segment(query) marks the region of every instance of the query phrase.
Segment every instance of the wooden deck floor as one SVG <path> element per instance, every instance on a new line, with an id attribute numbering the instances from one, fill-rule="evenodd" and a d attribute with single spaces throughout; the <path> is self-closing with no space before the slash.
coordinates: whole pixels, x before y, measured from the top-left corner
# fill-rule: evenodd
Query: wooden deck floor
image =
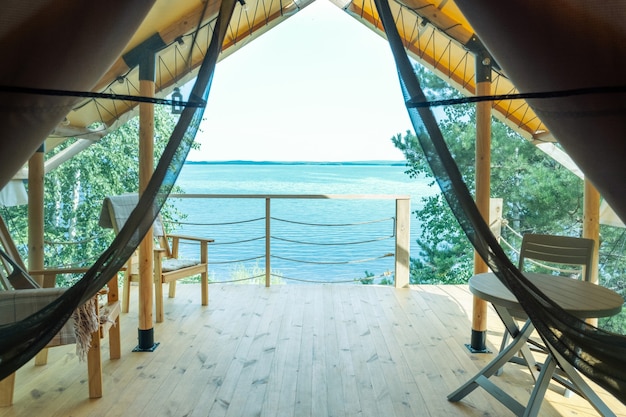
<path id="1" fill-rule="evenodd" d="M 448 403 L 446 396 L 482 367 L 494 355 L 469 353 L 463 344 L 469 341 L 472 297 L 465 286 L 422 286 L 399 290 L 390 287 L 339 285 L 282 285 L 269 288 L 247 285 L 215 285 L 210 287 L 210 306 L 201 308 L 199 286 L 179 284 L 177 297 L 165 301 L 166 322 L 155 325 L 155 340 L 161 344 L 153 353 L 132 353 L 137 341 L 137 305 L 122 317 L 122 359 L 109 361 L 106 345 L 103 352 L 104 398 L 88 400 L 85 363 L 79 363 L 72 346 L 50 349 L 48 366 L 36 368 L 31 362 L 18 371 L 14 406 L 0 409 L 0 416 L 103 416 L 177 416 L 373 416 L 505 416 L 513 414 L 479 389 L 458 403 Z M 576 396 L 565 398 L 560 387 L 554 386 L 549 390 L 540 412 L 540 416 L 597 416 L 596 412 L 583 399 Z M 521 401 L 525 401 L 531 388 L 531 378 L 521 367 L 509 364 L 497 382 Z M 489 347 L 499 344 L 502 328 L 494 312 L 489 318 Z M 626 407 L 606 394 L 601 394 L 617 415 L 626 416 Z"/>

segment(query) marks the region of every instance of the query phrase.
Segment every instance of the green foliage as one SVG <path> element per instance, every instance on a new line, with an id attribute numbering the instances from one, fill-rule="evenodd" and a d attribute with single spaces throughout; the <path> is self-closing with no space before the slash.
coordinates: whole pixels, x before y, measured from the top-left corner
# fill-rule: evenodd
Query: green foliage
<path id="1" fill-rule="evenodd" d="M 492 123 L 491 166 L 491 197 L 503 198 L 503 216 L 506 226 L 502 231 L 502 239 L 514 248 L 520 248 L 522 233 L 544 233 L 577 236 L 581 236 L 583 211 L 583 181 L 497 120 Z M 466 283 L 473 273 L 473 248 L 440 193 L 423 199 L 423 206 L 414 212 L 421 225 L 421 236 L 416 242 L 420 250 L 419 258 L 411 258 L 411 284 L 453 284 Z M 447 106 L 440 115 L 439 125 L 449 148 L 470 191 L 474 193 L 475 155 L 475 107 L 471 105 Z M 601 284 L 625 296 L 626 292 L 624 249 L 626 245 L 626 230 L 609 226 L 601 226 L 599 272 Z M 403 152 L 407 160 L 407 174 L 414 178 L 433 177 L 416 136 L 410 131 L 391 139 L 395 146 Z M 458 93 L 424 68 L 418 67 L 418 72 L 429 100 L 458 97 Z M 626 312 L 600 321 L 601 327 L 622 334 L 626 333 Z M 517 252 L 504 246 L 513 262 L 517 262 Z M 430 186 L 436 186 L 434 179 Z"/>
<path id="2" fill-rule="evenodd" d="M 357 281 L 364 285 L 370 285 L 374 284 L 379 285 L 394 285 L 395 280 L 395 276 L 394 272 L 388 270 L 377 276 L 373 273 L 366 270 L 364 272 L 364 276 Z"/>
<path id="3" fill-rule="evenodd" d="M 365 272 L 364 270 L 364 277 L 360 279 L 360 283 L 364 285 L 368 285 L 373 284 L 375 276 L 375 274 L 370 272 L 366 270 Z"/>
<path id="4" fill-rule="evenodd" d="M 503 216 L 512 229 L 521 232 L 542 232 L 558 234 L 579 234 L 581 228 L 583 184 L 577 177 L 501 123 L 495 120 L 492 125 L 491 166 L 491 196 L 504 198 Z M 416 242 L 420 249 L 420 258 L 411 260 L 411 283 L 465 283 L 473 273 L 473 249 L 442 196 L 438 194 L 424 199 L 423 207 L 414 212 L 422 225 L 420 237 Z M 471 105 L 447 106 L 440 115 L 439 124 L 451 154 L 457 163 L 470 192 L 475 191 L 475 106 Z M 404 136 L 398 135 L 392 139 L 393 144 L 404 153 L 407 160 L 408 174 L 412 177 L 433 177 L 416 136 L 409 131 Z M 458 97 L 458 93 L 425 69 L 419 67 L 420 79 L 424 81 L 425 93 L 432 99 L 451 98 Z M 503 237 L 515 247 L 519 247 L 519 237 L 506 229 L 502 231 Z"/>
<path id="5" fill-rule="evenodd" d="M 600 226 L 600 240 L 599 273 L 601 284 L 619 293 L 626 299 L 626 281 L 624 272 L 626 269 L 624 257 L 626 242 L 626 229 L 603 225 Z M 600 325 L 603 329 L 617 333 L 626 334 L 626 309 L 623 309 L 621 313 L 611 317 L 599 319 Z"/>
<path id="6" fill-rule="evenodd" d="M 71 267 L 90 266 L 93 262 L 111 242 L 114 236 L 111 230 L 100 227 L 98 223 L 102 202 L 106 196 L 138 191 L 139 176 L 138 165 L 139 118 L 135 117 L 115 131 L 107 135 L 98 143 L 90 146 L 46 175 L 44 182 L 45 195 L 44 199 L 45 261 L 47 267 Z M 167 143 L 176 121 L 165 106 L 155 106 L 155 132 L 154 155 L 156 163 Z M 17 243 L 25 250 L 27 231 L 27 207 L 6 208 L 3 214 L 8 221 L 13 235 L 25 239 Z M 167 220 L 178 219 L 182 215 L 166 205 L 161 215 Z M 66 149 L 79 139 L 73 139 L 65 142 L 46 155 L 50 158 Z M 78 277 L 64 277 L 59 284 L 68 285 Z M 23 253 L 26 262 L 27 249 Z"/>
<path id="7" fill-rule="evenodd" d="M 259 285 L 265 285 L 265 275 L 266 271 L 265 268 L 260 266 L 258 262 L 251 266 L 247 266 L 243 263 L 237 263 L 230 272 L 232 281 L 239 283 Z M 270 285 L 281 285 L 285 283 L 282 277 L 282 273 L 278 271 L 270 270 Z"/>

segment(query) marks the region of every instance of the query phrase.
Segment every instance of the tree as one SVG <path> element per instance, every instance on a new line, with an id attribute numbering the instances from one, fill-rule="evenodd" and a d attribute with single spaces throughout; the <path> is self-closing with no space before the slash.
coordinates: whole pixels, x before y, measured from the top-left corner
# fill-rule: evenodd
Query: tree
<path id="1" fill-rule="evenodd" d="M 492 124 L 491 196 L 504 198 L 503 216 L 512 229 L 518 232 L 527 232 L 578 235 L 581 231 L 583 186 L 579 178 L 547 156 L 503 124 L 495 120 Z M 411 283 L 465 283 L 473 273 L 473 249 L 441 194 L 423 199 L 424 206 L 415 213 L 421 224 L 421 236 L 416 242 L 420 249 L 420 257 L 411 261 Z M 451 153 L 471 193 L 475 191 L 475 107 L 471 105 L 446 106 L 439 114 L 439 125 Z M 413 177 L 433 177 L 424 155 L 414 134 L 408 130 L 404 136 L 398 135 L 391 139 L 395 146 L 403 152 L 407 160 L 408 174 Z M 444 82 L 422 67 L 416 67 L 428 98 L 435 99 L 460 97 L 458 93 Z M 505 229 L 502 234 L 504 239 L 519 248 L 519 238 L 510 229 Z"/>
<path id="2" fill-rule="evenodd" d="M 139 118 L 135 117 L 115 131 L 108 134 L 98 143 L 91 146 L 69 160 L 45 176 L 44 185 L 45 194 L 44 199 L 45 261 L 47 267 L 90 266 L 113 239 L 113 232 L 102 228 L 98 224 L 100 211 L 103 200 L 106 196 L 138 191 L 139 176 L 138 165 Z M 155 161 L 160 156 L 174 127 L 176 120 L 165 106 L 155 106 Z M 4 217 L 9 218 L 13 235 L 25 238 L 27 225 L 26 206 L 5 209 Z M 173 207 L 166 207 L 162 212 L 165 218 L 182 217 Z M 66 141 L 47 155 L 48 158 L 57 154 L 75 141 Z M 22 241 L 20 246 L 25 249 L 25 242 Z M 27 249 L 22 257 L 27 258 Z"/>
<path id="3" fill-rule="evenodd" d="M 506 243 L 510 244 L 509 256 L 515 263 L 517 259 L 515 249 L 520 247 L 522 233 L 542 233 L 581 236 L 583 209 L 583 181 L 498 121 L 492 122 L 491 196 L 503 198 L 503 216 L 507 225 L 502 231 L 503 248 L 507 249 Z M 448 284 L 465 283 L 473 273 L 473 248 L 440 193 L 424 199 L 424 206 L 414 212 L 421 225 L 421 236 L 416 242 L 420 249 L 420 257 L 411 259 L 410 281 L 414 284 L 425 283 Z M 439 123 L 442 133 L 470 191 L 474 193 L 474 140 L 475 136 L 474 117 L 474 105 L 460 105 L 443 108 Z M 626 291 L 624 248 L 626 244 L 626 230 L 602 224 L 600 229 L 599 266 L 600 283 L 625 297 Z M 391 139 L 395 146 L 403 152 L 407 160 L 407 174 L 413 177 L 433 177 L 416 136 L 408 130 L 404 136 L 398 135 Z M 416 67 L 426 95 L 431 99 L 459 97 L 458 93 L 423 67 Z M 626 333 L 626 312 L 599 320 L 600 327 L 618 333 Z M 436 186 L 434 179 L 430 186 Z"/>

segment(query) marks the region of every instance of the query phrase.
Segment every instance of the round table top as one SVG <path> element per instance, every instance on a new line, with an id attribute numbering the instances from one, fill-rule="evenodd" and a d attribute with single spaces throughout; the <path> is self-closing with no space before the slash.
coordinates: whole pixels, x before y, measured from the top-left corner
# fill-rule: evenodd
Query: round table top
<path id="1" fill-rule="evenodd" d="M 571 314 L 580 318 L 591 318 L 612 316 L 620 312 L 624 303 L 624 299 L 614 291 L 596 284 L 572 278 L 547 274 L 529 273 L 525 272 L 524 275 L 547 296 L 554 301 L 562 308 Z M 482 299 L 511 310 L 521 310 L 520 305 L 516 298 L 505 286 L 494 273 L 482 273 L 471 277 L 469 281 L 469 289 L 476 296 Z"/>

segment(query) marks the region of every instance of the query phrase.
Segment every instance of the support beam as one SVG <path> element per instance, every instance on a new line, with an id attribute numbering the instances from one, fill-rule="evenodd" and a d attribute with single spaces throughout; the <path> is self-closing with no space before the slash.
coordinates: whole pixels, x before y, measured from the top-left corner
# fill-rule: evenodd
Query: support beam
<path id="1" fill-rule="evenodd" d="M 269 288 L 271 284 L 271 199 L 268 197 L 266 197 L 265 202 L 265 286 Z"/>
<path id="2" fill-rule="evenodd" d="M 491 102 L 486 101 L 477 103 L 476 114 L 476 158 L 475 162 L 476 204 L 484 219 L 488 222 L 490 209 L 490 158 L 491 136 Z M 468 347 L 472 352 L 487 352 L 486 342 L 487 322 L 487 302 L 475 296 L 473 302 L 473 312 L 471 341 Z M 476 55 L 476 82 L 477 86 L 476 93 L 479 96 L 491 95 L 491 61 L 487 53 Z M 474 257 L 474 275 L 488 271 L 487 265 L 476 251 Z"/>
<path id="3" fill-rule="evenodd" d="M 28 191 L 28 198 L 29 202 L 28 207 L 28 266 L 29 270 L 40 270 L 44 269 L 44 177 L 45 173 L 44 162 L 44 147 L 42 145 L 29 160 Z M 43 276 L 33 276 L 39 285 L 43 287 Z"/>
<path id="4" fill-rule="evenodd" d="M 411 212 L 410 207 L 410 199 L 396 199 L 396 218 L 395 241 L 396 245 L 395 250 L 395 288 L 408 288 L 410 283 L 410 216 Z"/>
<path id="5" fill-rule="evenodd" d="M 583 222 L 583 237 L 595 240 L 594 256 L 593 259 L 592 268 L 591 281 L 597 284 L 599 281 L 598 275 L 599 253 L 599 245 L 600 225 L 599 221 L 600 215 L 600 195 L 598 191 L 588 179 L 584 179 L 584 200 L 583 209 L 584 213 Z"/>
<path id="6" fill-rule="evenodd" d="M 595 243 L 592 264 L 591 282 L 598 284 L 599 282 L 598 270 L 599 260 L 599 247 L 600 225 L 599 221 L 600 215 L 600 194 L 598 191 L 588 179 L 584 179 L 584 200 L 583 209 L 584 213 L 583 222 L 583 237 L 593 239 Z M 597 327 L 598 319 L 588 319 L 587 322 Z"/>
<path id="7" fill-rule="evenodd" d="M 28 270 L 44 270 L 44 178 L 45 174 L 44 159 L 45 148 L 43 144 L 29 160 L 28 189 Z M 43 365 L 47 363 L 48 351 L 45 347 L 35 356 L 35 365 Z M 44 282 L 44 276 L 40 275 L 35 275 L 31 277 L 42 287 L 47 286 L 54 286 L 54 283 L 48 283 Z"/>
<path id="8" fill-rule="evenodd" d="M 158 345 L 154 340 L 153 312 L 154 296 L 153 285 L 155 285 L 154 272 L 154 263 L 153 259 L 154 247 L 152 227 L 150 228 L 140 244 L 138 253 L 139 295 L 138 307 L 139 311 L 138 336 L 138 345 L 133 351 L 148 352 L 154 351 Z M 139 144 L 139 195 L 143 193 L 147 186 L 154 170 L 154 105 L 150 103 L 140 103 L 139 107 L 140 121 Z M 155 51 L 147 48 L 141 52 L 139 65 L 140 81 L 140 95 L 147 97 L 155 97 Z M 156 285 L 161 285 L 160 279 Z"/>

